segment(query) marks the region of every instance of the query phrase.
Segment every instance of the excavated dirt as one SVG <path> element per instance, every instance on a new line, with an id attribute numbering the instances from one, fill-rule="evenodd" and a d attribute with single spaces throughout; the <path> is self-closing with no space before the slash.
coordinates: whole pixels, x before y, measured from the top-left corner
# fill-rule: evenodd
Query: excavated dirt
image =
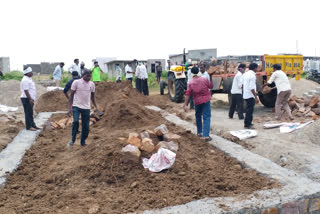
<path id="1" fill-rule="evenodd" d="M 63 91 L 59 90 L 60 91 L 53 91 L 47 92 L 41 95 L 39 99 L 36 101 L 35 108 L 34 108 L 36 112 L 46 112 L 63 111 L 67 111 L 68 105 L 68 100 L 64 94 Z"/>
<path id="2" fill-rule="evenodd" d="M 0 134 L 1 132 L 0 139 L 0 152 L 6 147 L 8 143 L 10 143 L 13 138 L 20 132 L 20 130 L 24 128 L 24 123 L 21 121 L 1 121 L 0 119 Z"/>
<path id="3" fill-rule="evenodd" d="M 35 144 L 26 154 L 22 163 L 16 171 L 9 176 L 7 182 L 0 195 L 0 213 L 121 213 L 159 208 L 190 202 L 194 200 L 209 197 L 218 197 L 252 193 L 256 190 L 267 189 L 279 187 L 279 184 L 259 175 L 254 171 L 240 165 L 236 160 L 229 157 L 208 144 L 204 143 L 197 137 L 165 121 L 160 114 L 145 109 L 144 104 L 161 104 L 154 98 L 146 98 L 126 83 L 117 84 L 111 83 L 97 85 L 97 100 L 99 104 L 99 108 L 105 112 L 104 117 L 94 125 L 90 127 L 90 134 L 85 148 L 80 147 L 78 141 L 72 149 L 66 146 L 71 134 L 71 127 L 61 130 L 47 130 L 42 133 Z M 161 173 L 152 173 L 142 167 L 141 162 L 137 164 L 124 162 L 120 150 L 127 144 L 118 137 L 127 138 L 130 132 L 140 132 L 147 129 L 153 129 L 162 123 L 166 124 L 170 132 L 180 135 L 180 139 L 176 141 L 179 145 L 176 160 L 172 168 Z M 65 115 L 55 116 L 51 120 L 57 120 Z"/>

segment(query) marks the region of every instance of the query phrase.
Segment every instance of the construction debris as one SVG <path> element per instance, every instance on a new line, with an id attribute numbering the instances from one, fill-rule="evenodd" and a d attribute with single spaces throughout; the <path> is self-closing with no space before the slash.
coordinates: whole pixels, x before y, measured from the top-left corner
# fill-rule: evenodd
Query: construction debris
<path id="1" fill-rule="evenodd" d="M 303 117 L 315 119 L 318 119 L 317 114 L 318 116 L 320 115 L 320 111 L 319 96 L 317 95 L 313 95 L 310 99 L 302 97 L 298 97 L 294 95 L 289 98 L 289 106 L 292 112 L 292 115 L 295 117 Z"/>

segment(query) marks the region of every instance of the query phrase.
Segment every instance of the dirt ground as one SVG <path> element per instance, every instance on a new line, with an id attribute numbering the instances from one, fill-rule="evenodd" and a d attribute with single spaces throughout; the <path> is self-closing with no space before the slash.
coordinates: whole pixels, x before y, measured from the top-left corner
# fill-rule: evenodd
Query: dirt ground
<path id="1" fill-rule="evenodd" d="M 212 100 L 212 116 L 211 127 L 212 133 L 223 137 L 239 144 L 243 146 L 251 151 L 267 158 L 284 167 L 306 175 L 306 176 L 315 181 L 320 181 L 320 139 L 320 121 L 318 120 L 312 124 L 304 128 L 288 134 L 281 134 L 279 128 L 273 129 L 263 129 L 264 123 L 279 123 L 274 118 L 274 114 L 271 109 L 266 108 L 259 104 L 255 107 L 254 118 L 253 122 L 258 133 L 257 137 L 241 141 L 231 135 L 229 131 L 239 130 L 244 129 L 243 120 L 238 120 L 236 113 L 233 119 L 228 119 L 228 99 L 227 95 L 221 94 L 214 94 Z M 183 104 L 177 104 L 172 102 L 168 102 L 168 97 L 156 95 L 157 99 L 167 104 L 162 106 L 168 111 L 176 114 L 184 119 L 195 123 L 194 111 L 184 112 L 182 108 Z M 300 94 L 320 86 L 317 84 L 308 80 L 298 81 L 293 80 L 296 82 L 292 86 L 296 92 L 299 89 Z M 295 118 L 294 122 L 306 122 L 311 120 L 311 118 Z M 284 118 L 282 121 L 286 121 Z"/>
<path id="2" fill-rule="evenodd" d="M 97 86 L 97 95 L 100 110 L 104 110 L 105 114 L 103 118 L 91 127 L 90 135 L 87 141 L 88 146 L 84 148 L 80 147 L 78 140 L 72 149 L 66 146 L 71 134 L 71 126 L 61 130 L 47 130 L 42 133 L 35 144 L 26 154 L 17 171 L 11 174 L 0 195 L 0 213 L 86 213 L 94 210 L 98 213 L 122 213 L 159 208 L 186 203 L 196 199 L 211 197 L 232 196 L 241 194 L 246 195 L 256 190 L 280 187 L 278 183 L 261 176 L 251 169 L 244 168 L 235 160 L 202 141 L 197 137 L 165 121 L 160 114 L 146 109 L 144 105 L 156 105 L 160 107 L 169 109 L 171 102 L 164 102 L 165 96 L 158 96 L 144 97 L 125 83 L 113 84 L 102 84 Z M 179 145 L 175 164 L 170 169 L 160 173 L 152 173 L 142 167 L 141 162 L 137 164 L 124 162 L 120 150 L 127 144 L 118 137 L 126 138 L 130 132 L 140 132 L 147 129 L 153 129 L 163 123 L 167 125 L 170 132 L 180 135 L 180 139 L 176 141 Z M 58 120 L 65 115 L 56 115 L 51 120 Z M 152 154 L 143 153 L 142 156 L 148 157 Z"/>

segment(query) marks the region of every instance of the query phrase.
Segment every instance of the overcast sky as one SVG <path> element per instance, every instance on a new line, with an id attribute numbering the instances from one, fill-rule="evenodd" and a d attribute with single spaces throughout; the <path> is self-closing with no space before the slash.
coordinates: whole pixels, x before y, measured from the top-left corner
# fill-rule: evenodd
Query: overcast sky
<path id="1" fill-rule="evenodd" d="M 199 0 L 193 1 L 185 0 L 26 0 L 0 0 L 0 56 L 9 56 L 11 61 L 11 69 L 22 69 L 23 64 L 32 63 L 64 61 L 68 67 L 76 57 L 91 67 L 91 59 L 98 57 L 116 57 L 122 59 L 137 59 L 168 58 L 169 54 L 181 53 L 185 49 L 218 48 L 218 56 L 230 55 L 261 54 L 296 53 L 296 41 L 298 41 L 298 52 L 307 55 L 320 55 L 319 13 L 320 0 L 270 0 L 266 1 L 254 0 Z"/>

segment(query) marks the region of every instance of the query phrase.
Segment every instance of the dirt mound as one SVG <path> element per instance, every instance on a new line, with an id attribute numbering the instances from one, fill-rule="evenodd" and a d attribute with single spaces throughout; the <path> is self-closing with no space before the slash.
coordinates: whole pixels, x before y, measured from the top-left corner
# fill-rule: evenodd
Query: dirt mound
<path id="1" fill-rule="evenodd" d="M 60 91 L 52 91 L 45 93 L 42 95 L 40 97 L 37 101 L 35 107 L 35 111 L 38 112 L 48 112 L 63 111 L 67 111 L 68 107 L 68 101 L 63 92 L 64 91 L 58 90 Z"/>
<path id="2" fill-rule="evenodd" d="M 1 93 L 0 100 L 0 104 L 15 107 L 22 106 L 20 98 L 21 94 L 20 89 L 20 81 L 14 80 L 9 80 L 7 81 L 0 81 L 0 89 Z M 43 94 L 47 92 L 45 87 L 42 86 L 38 84 L 36 84 L 37 95 L 37 99 Z"/>
<path id="3" fill-rule="evenodd" d="M 301 143 L 305 142 L 309 143 L 310 142 L 314 144 L 320 145 L 319 136 L 320 125 L 320 121 L 315 121 L 314 123 L 308 126 L 307 126 L 300 131 L 296 134 L 299 139 L 301 139 Z"/>
<path id="4" fill-rule="evenodd" d="M 127 137 L 130 131 L 126 129 L 112 130 L 96 125 L 100 122 L 92 126 L 87 148 L 79 148 L 78 143 L 71 149 L 67 149 L 66 145 L 71 129 L 47 131 L 41 134 L 36 144 L 27 153 L 22 163 L 15 173 L 10 176 L 6 185 L 1 191 L 0 198 L 0 212 L 15 210 L 17 212 L 45 213 L 53 211 L 67 213 L 87 213 L 92 206 L 98 206 L 102 213 L 124 213 L 142 210 L 161 208 L 174 205 L 187 203 L 193 200 L 209 197 L 215 197 L 232 196 L 240 194 L 248 194 L 259 189 L 269 189 L 278 185 L 253 171 L 243 167 L 235 160 L 227 156 L 222 152 L 207 144 L 200 142 L 199 138 L 167 123 L 169 131 L 181 135 L 180 139 L 175 141 L 179 144 L 176 161 L 171 169 L 161 173 L 152 173 L 144 169 L 141 163 L 136 164 L 123 162 L 120 152 L 122 147 L 127 144 L 118 137 Z M 132 131 L 141 131 L 147 128 L 151 129 L 165 121 L 153 121 L 154 125 L 138 127 L 132 122 Z"/>

